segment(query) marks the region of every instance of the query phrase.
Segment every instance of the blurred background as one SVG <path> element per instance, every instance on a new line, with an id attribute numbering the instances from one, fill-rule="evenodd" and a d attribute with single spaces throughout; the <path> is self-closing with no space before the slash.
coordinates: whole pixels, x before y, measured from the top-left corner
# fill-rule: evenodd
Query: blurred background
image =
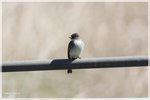
<path id="1" fill-rule="evenodd" d="M 148 3 L 135 3 L 137 2 L 131 3 L 132 2 L 126 3 L 107 3 L 103 2 L 87 3 L 77 3 L 73 2 L 55 3 L 50 2 L 48 3 L 22 3 L 10 3 L 6 2 L 2 4 L 3 29 L 2 42 L 2 56 L 3 61 L 29 60 L 33 60 L 54 59 L 58 58 L 67 59 L 67 49 L 69 41 L 70 41 L 68 37 L 73 33 L 77 32 L 81 37 L 85 43 L 85 47 L 84 51 L 81 55 L 82 58 L 104 57 L 127 56 L 148 56 Z M 135 68 L 130 68 L 88 69 L 73 70 L 73 73 L 68 75 L 66 70 L 52 71 L 19 72 L 5 73 L 2 74 L 2 97 L 41 98 L 111 98 L 116 97 L 114 98 L 120 97 L 124 98 L 129 97 L 148 97 L 148 68 L 144 67 L 139 68 L 133 67 Z"/>

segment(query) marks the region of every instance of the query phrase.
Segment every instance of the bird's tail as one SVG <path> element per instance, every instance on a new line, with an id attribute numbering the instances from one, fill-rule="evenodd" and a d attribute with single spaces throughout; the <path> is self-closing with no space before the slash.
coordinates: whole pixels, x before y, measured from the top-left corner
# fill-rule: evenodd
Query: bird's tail
<path id="1" fill-rule="evenodd" d="M 68 73 L 72 73 L 72 69 L 68 69 L 67 73 L 70 74 Z"/>

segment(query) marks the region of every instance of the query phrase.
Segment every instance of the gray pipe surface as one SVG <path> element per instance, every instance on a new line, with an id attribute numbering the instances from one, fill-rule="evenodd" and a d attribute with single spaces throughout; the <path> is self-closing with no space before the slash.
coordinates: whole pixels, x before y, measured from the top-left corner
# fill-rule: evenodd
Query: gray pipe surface
<path id="1" fill-rule="evenodd" d="M 11 61 L 3 62 L 2 65 L 2 72 L 11 72 L 28 71 L 33 71 L 50 70 L 62 70 L 70 68 L 75 69 L 81 69 L 98 68 L 108 68 L 125 67 L 141 67 L 148 66 L 148 57 L 144 56 L 123 56 L 121 57 L 110 57 L 92 58 L 85 58 L 73 60 L 65 59 L 60 59 L 44 60 L 40 60 L 22 61 Z"/>

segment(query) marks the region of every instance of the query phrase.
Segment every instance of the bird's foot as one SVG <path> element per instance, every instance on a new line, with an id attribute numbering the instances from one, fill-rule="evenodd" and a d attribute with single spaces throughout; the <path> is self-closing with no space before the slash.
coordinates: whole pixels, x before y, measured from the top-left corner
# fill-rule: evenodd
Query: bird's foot
<path id="1" fill-rule="evenodd" d="M 80 59 L 81 59 L 81 57 L 77 57 Z"/>

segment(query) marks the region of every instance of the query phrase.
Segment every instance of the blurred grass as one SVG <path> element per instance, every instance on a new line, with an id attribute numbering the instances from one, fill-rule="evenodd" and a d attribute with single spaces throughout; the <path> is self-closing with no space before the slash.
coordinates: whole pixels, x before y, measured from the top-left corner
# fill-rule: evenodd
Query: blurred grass
<path id="1" fill-rule="evenodd" d="M 8 3 L 4 2 L 2 6 L 3 6 L 3 24 L 2 49 L 3 61 L 27 60 L 40 59 L 44 59 L 67 58 L 67 48 L 69 40 L 69 36 L 74 32 L 78 32 L 85 43 L 85 48 L 81 58 L 92 57 L 123 56 L 133 56 L 148 55 L 148 3 L 104 3 L 34 3 Z M 148 75 L 147 68 L 119 68 L 113 69 L 99 69 L 77 70 L 73 70 L 73 74 L 69 75 L 67 73 L 65 70 L 59 71 L 52 71 L 8 73 L 2 73 L 2 93 L 3 97 L 25 97 L 29 98 L 34 97 L 38 98 L 42 97 L 61 98 L 69 98 L 74 97 L 79 98 L 83 97 L 87 98 L 92 97 L 92 98 L 117 97 L 148 97 Z"/>

